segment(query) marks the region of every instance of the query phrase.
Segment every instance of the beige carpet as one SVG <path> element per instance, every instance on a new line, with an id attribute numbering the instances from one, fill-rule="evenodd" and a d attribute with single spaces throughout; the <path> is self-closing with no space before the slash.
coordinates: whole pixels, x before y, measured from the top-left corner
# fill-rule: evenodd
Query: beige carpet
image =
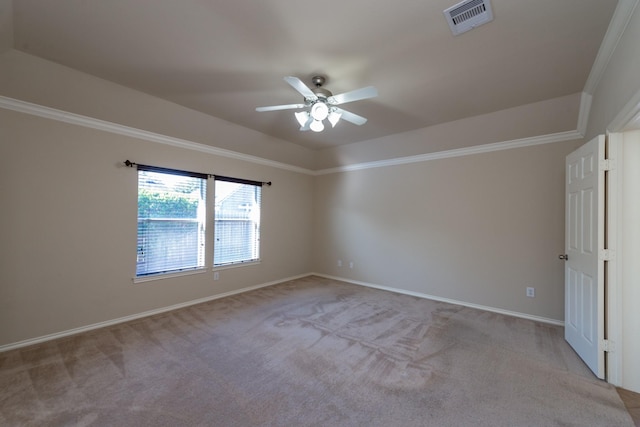
<path id="1" fill-rule="evenodd" d="M 311 277 L 52 342 L 0 354 L 0 425 L 89 426 L 556 426 L 633 426 L 632 421 L 614 387 L 595 379 L 562 338 L 562 328 L 457 306 Z"/>

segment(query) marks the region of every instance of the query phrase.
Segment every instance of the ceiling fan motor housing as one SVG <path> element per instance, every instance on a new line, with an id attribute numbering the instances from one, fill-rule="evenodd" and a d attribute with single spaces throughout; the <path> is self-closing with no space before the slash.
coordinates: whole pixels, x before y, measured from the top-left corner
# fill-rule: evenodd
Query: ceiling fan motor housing
<path id="1" fill-rule="evenodd" d="M 311 78 L 315 87 L 311 89 L 314 94 L 323 102 L 326 102 L 326 99 L 332 96 L 331 92 L 323 88 L 322 85 L 326 82 L 326 78 L 323 76 L 315 76 Z"/>

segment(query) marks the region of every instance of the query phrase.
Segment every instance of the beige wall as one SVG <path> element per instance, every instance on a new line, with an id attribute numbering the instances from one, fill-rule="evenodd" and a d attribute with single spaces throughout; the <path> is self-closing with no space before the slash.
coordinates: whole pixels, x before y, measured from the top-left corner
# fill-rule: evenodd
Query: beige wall
<path id="1" fill-rule="evenodd" d="M 582 142 L 574 141 L 395 166 L 319 176 L 316 180 L 315 268 L 322 273 L 381 286 L 389 287 L 562 321 L 564 317 L 564 266 L 556 256 L 564 251 L 564 157 Z M 536 298 L 525 298 L 526 286 L 536 287 Z M 343 267 L 337 267 L 337 259 L 343 260 Z M 349 261 L 354 261 L 354 269 L 349 268 Z"/>
<path id="2" fill-rule="evenodd" d="M 314 259 L 317 272 L 350 280 L 562 322 L 564 318 L 564 266 L 556 257 L 564 251 L 564 157 L 583 142 L 571 141 L 438 160 L 321 175 L 316 178 Z M 487 144 L 574 131 L 577 124 L 580 93 L 374 140 L 319 151 L 317 167 L 322 170 L 393 158 L 408 157 Z M 524 295 L 527 286 L 536 288 L 536 297 L 532 299 Z M 355 268 L 348 268 L 352 260 Z"/>
<path id="3" fill-rule="evenodd" d="M 2 185 L 0 231 L 2 246 L 0 261 L 0 346 L 143 312 L 306 273 L 312 270 L 310 254 L 313 176 L 168 146 L 0 109 L 0 181 Z M 137 171 L 121 166 L 125 159 L 147 164 L 269 181 L 274 185 L 263 189 L 261 264 L 220 271 L 220 281 L 214 281 L 211 273 L 134 284 L 136 239 Z"/>

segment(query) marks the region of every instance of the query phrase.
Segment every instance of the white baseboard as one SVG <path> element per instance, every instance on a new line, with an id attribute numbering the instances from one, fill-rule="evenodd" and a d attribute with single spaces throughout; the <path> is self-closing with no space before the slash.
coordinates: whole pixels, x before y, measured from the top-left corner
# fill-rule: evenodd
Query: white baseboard
<path id="1" fill-rule="evenodd" d="M 106 321 L 92 324 L 76 328 L 34 338 L 21 341 L 0 346 L 0 352 L 7 351 L 28 346 L 77 334 L 114 325 L 158 314 L 226 297 L 258 289 L 301 278 L 310 276 L 311 272 L 305 274 L 299 275 L 260 284 L 202 298 L 143 312 Z"/>
<path id="2" fill-rule="evenodd" d="M 358 285 L 417 297 L 422 298 L 459 305 L 467 307 L 496 313 L 525 319 L 560 326 L 564 326 L 564 322 L 554 319 L 506 310 L 493 307 L 480 305 L 448 298 L 445 298 L 417 292 L 373 284 L 320 273 L 312 273 L 313 275 L 329 279 L 336 280 Z"/>

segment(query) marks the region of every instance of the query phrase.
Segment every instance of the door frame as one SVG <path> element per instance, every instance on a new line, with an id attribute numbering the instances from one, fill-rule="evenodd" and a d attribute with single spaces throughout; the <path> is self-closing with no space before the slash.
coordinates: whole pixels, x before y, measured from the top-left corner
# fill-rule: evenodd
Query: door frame
<path id="1" fill-rule="evenodd" d="M 623 323 L 622 300 L 622 283 L 620 275 L 622 258 L 619 250 L 622 230 L 622 209 L 618 209 L 622 201 L 620 197 L 622 193 L 621 185 L 623 145 L 623 133 L 607 131 L 606 158 L 613 161 L 612 167 L 605 175 L 605 246 L 612 254 L 609 260 L 605 265 L 605 338 L 610 344 L 605 356 L 606 381 L 619 387 L 622 383 L 622 352 L 623 338 L 622 329 Z"/>
<path id="2" fill-rule="evenodd" d="M 608 172 L 605 185 L 605 203 L 606 207 L 605 234 L 605 246 L 613 251 L 614 255 L 607 264 L 605 272 L 605 280 L 606 284 L 605 293 L 605 338 L 609 340 L 611 350 L 605 354 L 606 361 L 605 365 L 607 382 L 617 386 L 622 386 L 623 370 L 622 355 L 623 341 L 622 268 L 623 254 L 620 250 L 620 244 L 623 235 L 622 220 L 622 188 L 623 148 L 624 132 L 640 128 L 640 90 L 638 90 L 610 122 L 606 129 L 607 142 L 606 146 L 607 157 L 615 162 L 613 168 Z"/>

